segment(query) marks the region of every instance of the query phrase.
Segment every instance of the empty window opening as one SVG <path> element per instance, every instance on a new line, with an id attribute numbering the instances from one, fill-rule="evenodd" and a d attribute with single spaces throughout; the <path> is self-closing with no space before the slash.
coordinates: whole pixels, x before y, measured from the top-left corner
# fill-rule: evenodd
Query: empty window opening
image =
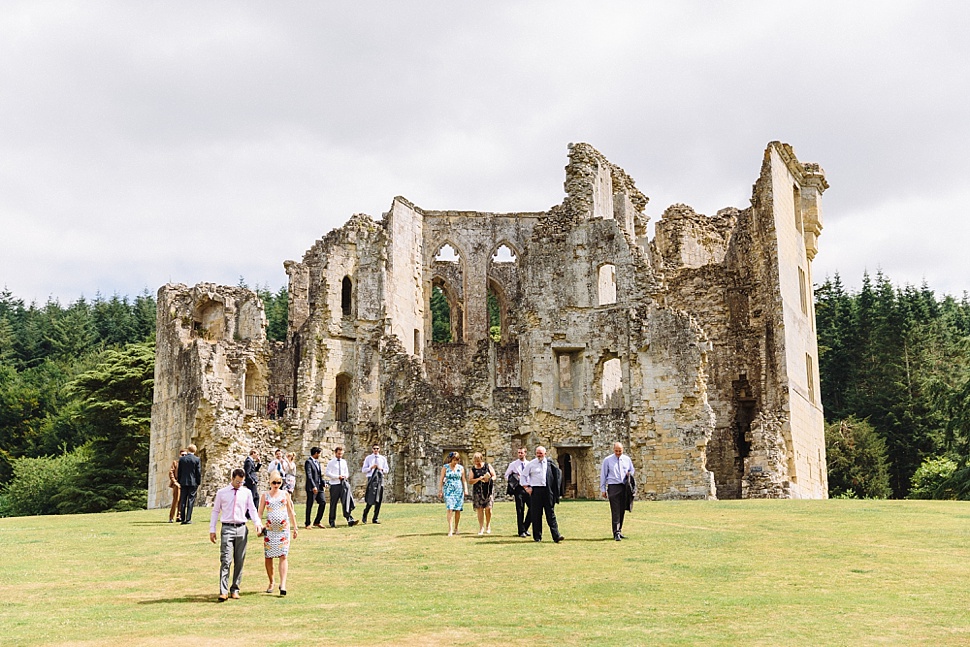
<path id="1" fill-rule="evenodd" d="M 489 289 L 487 296 L 488 322 L 489 324 L 489 336 L 492 341 L 498 343 L 502 341 L 502 326 L 501 307 L 498 298 L 493 290 Z"/>
<path id="2" fill-rule="evenodd" d="M 435 285 L 432 289 L 431 301 L 432 327 L 432 341 L 438 343 L 447 343 L 452 341 L 451 306 L 441 286 Z"/>
<path id="3" fill-rule="evenodd" d="M 342 315 L 346 317 L 352 315 L 352 304 L 353 286 L 352 281 L 349 276 L 345 276 L 342 280 L 341 301 L 341 307 Z"/>
<path id="4" fill-rule="evenodd" d="M 492 263 L 513 263 L 517 262 L 517 258 L 515 254 L 508 246 L 503 244 L 496 250 L 491 259 Z"/>
<path id="5" fill-rule="evenodd" d="M 460 261 L 460 257 L 454 248 L 449 244 L 444 244 L 439 250 L 434 260 L 438 262 L 450 262 L 457 263 Z"/>
<path id="6" fill-rule="evenodd" d="M 622 377 L 622 371 L 621 362 L 619 358 L 614 357 L 603 363 L 602 373 L 600 387 L 602 406 L 607 409 L 623 409 Z"/>
<path id="7" fill-rule="evenodd" d="M 808 305 L 807 282 L 805 271 L 800 267 L 798 268 L 799 288 L 800 304 L 803 314 L 808 315 Z"/>
<path id="8" fill-rule="evenodd" d="M 420 356 L 421 354 L 421 346 L 420 342 L 421 338 L 419 329 L 414 329 L 413 334 L 413 342 L 414 354 Z"/>
<path id="9" fill-rule="evenodd" d="M 814 404 L 816 402 L 815 393 L 814 364 L 812 356 L 809 354 L 805 354 L 808 397 L 810 402 Z"/>
<path id="10" fill-rule="evenodd" d="M 616 303 L 617 298 L 616 281 L 616 269 L 614 265 L 610 264 L 605 264 L 599 267 L 598 278 L 598 305 L 604 305 Z"/>
<path id="11" fill-rule="evenodd" d="M 793 185 L 793 197 L 794 211 L 795 225 L 797 230 L 801 235 L 803 232 L 803 221 L 802 214 L 800 190 L 797 185 Z"/>
<path id="12" fill-rule="evenodd" d="M 339 374 L 336 379 L 335 398 L 335 419 L 339 422 L 347 422 L 349 418 L 350 377 L 345 374 Z"/>

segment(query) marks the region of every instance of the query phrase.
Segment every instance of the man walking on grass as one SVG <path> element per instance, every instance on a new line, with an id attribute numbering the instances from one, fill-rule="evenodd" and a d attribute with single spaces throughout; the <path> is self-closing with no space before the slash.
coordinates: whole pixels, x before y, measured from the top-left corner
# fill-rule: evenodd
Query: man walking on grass
<path id="1" fill-rule="evenodd" d="M 526 458 L 527 450 L 524 446 L 517 449 L 518 458 L 510 463 L 505 474 L 507 484 L 507 493 L 514 498 L 516 509 L 517 533 L 519 537 L 529 537 L 529 530 L 531 523 L 530 509 L 528 503 L 530 497 L 522 485 L 523 474 L 527 464 Z"/>
<path id="2" fill-rule="evenodd" d="M 322 528 L 321 524 L 326 504 L 319 458 L 322 449 L 318 447 L 312 447 L 310 457 L 306 459 L 304 467 L 306 479 L 305 483 L 306 501 L 305 528 L 311 528 L 311 513 L 314 503 L 319 504 L 313 527 Z"/>
<path id="3" fill-rule="evenodd" d="M 625 538 L 621 533 L 626 509 L 629 504 L 627 478 L 635 473 L 631 458 L 623 453 L 623 445 L 619 442 L 615 442 L 613 448 L 613 453 L 602 462 L 600 485 L 603 498 L 608 498 L 611 511 L 612 530 L 615 541 L 620 541 Z"/>
<path id="4" fill-rule="evenodd" d="M 335 527 L 336 507 L 338 500 L 342 507 L 343 516 L 351 527 L 358 523 L 351 515 L 354 505 L 350 491 L 349 472 L 348 462 L 343 458 L 343 448 L 339 446 L 334 449 L 334 458 L 330 460 L 326 468 L 325 475 L 330 485 L 330 503 L 329 524 L 331 528 Z"/>
<path id="5" fill-rule="evenodd" d="M 542 446 L 538 446 L 535 451 L 536 458 L 528 463 L 523 474 L 524 487 L 531 497 L 530 504 L 530 510 L 532 517 L 532 524 L 533 540 L 539 543 L 542 539 L 542 518 L 544 513 L 554 542 L 558 544 L 565 538 L 560 534 L 554 508 L 555 504 L 559 502 L 561 494 L 562 479 L 560 470 L 546 455 L 546 449 Z"/>
<path id="6" fill-rule="evenodd" d="M 386 458 L 380 454 L 380 445 L 375 443 L 372 447 L 372 453 L 365 458 L 361 471 L 367 476 L 367 482 L 365 494 L 365 507 L 362 517 L 362 523 L 366 525 L 369 511 L 374 507 L 373 524 L 380 524 L 379 517 L 384 490 L 383 481 L 389 470 L 389 466 Z"/>
<path id="7" fill-rule="evenodd" d="M 247 515 L 253 520 L 258 536 L 262 532 L 257 509 L 248 490 L 242 488 L 246 475 L 244 470 L 238 468 L 232 471 L 231 485 L 218 490 L 213 504 L 210 521 L 210 542 L 216 543 L 216 523 L 221 520 L 220 561 L 220 593 L 218 600 L 222 603 L 229 598 L 238 599 L 240 586 L 248 539 Z M 229 580 L 230 565 L 234 566 L 231 586 Z"/>
<path id="8" fill-rule="evenodd" d="M 179 458 L 177 474 L 177 478 L 180 486 L 179 515 L 181 519 L 181 525 L 190 524 L 198 487 L 201 482 L 201 473 L 200 460 L 195 454 L 197 447 L 192 444 L 187 447 L 187 453 Z"/>

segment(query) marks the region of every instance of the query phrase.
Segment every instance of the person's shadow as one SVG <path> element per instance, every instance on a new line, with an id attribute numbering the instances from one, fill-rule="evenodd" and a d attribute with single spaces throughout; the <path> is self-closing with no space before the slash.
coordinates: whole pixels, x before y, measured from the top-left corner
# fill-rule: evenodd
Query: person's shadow
<path id="1" fill-rule="evenodd" d="M 142 605 L 157 604 L 188 603 L 217 603 L 218 599 L 216 594 L 209 593 L 203 594 L 186 595 L 175 597 L 140 601 L 136 604 Z M 259 594 L 254 592 L 240 592 L 241 597 L 248 597 Z"/>

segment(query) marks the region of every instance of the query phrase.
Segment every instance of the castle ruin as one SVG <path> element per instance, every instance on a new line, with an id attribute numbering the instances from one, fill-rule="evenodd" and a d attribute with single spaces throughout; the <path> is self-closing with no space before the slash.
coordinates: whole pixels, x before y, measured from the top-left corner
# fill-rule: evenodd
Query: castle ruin
<path id="1" fill-rule="evenodd" d="M 680 203 L 667 208 L 649 241 L 644 196 L 625 172 L 587 144 L 570 145 L 563 202 L 544 212 L 500 213 L 425 210 L 398 196 L 379 222 L 359 213 L 315 243 L 300 260 L 283 263 L 289 278 L 287 341 L 268 341 L 262 302 L 248 289 L 207 284 L 162 286 L 158 293 L 157 346 L 149 473 L 149 507 L 168 506 L 167 470 L 178 449 L 195 442 L 204 468 L 199 500 L 208 501 L 253 447 L 268 457 L 274 448 L 296 452 L 300 466 L 314 444 L 330 459 L 334 445 L 344 445 L 351 465 L 360 464 L 373 442 L 381 443 L 390 462 L 386 500 L 433 501 L 445 453 L 482 451 L 501 473 L 519 446 L 545 445 L 563 470 L 568 497 L 597 497 L 599 464 L 619 439 L 637 467 L 639 495 L 649 499 L 822 498 L 828 496 L 811 270 L 822 225 L 820 199 L 828 184 L 819 165 L 798 162 L 789 144 L 769 143 L 749 207 L 705 216 Z M 283 393 L 289 406 L 279 420 L 268 419 L 266 400 Z M 302 469 L 294 498 L 303 498 Z"/>

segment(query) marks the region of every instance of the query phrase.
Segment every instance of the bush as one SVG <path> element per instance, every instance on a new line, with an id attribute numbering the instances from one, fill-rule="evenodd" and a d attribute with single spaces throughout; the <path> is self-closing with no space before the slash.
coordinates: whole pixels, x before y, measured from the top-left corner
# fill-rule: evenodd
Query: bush
<path id="1" fill-rule="evenodd" d="M 944 457 L 931 457 L 924 460 L 911 479 L 911 489 L 907 498 L 914 499 L 946 499 L 951 500 L 957 498 L 957 494 L 950 481 L 957 469 L 957 464 L 951 459 Z"/>
<path id="2" fill-rule="evenodd" d="M 846 495 L 859 498 L 888 498 L 891 494 L 886 444 L 868 421 L 861 421 L 851 417 L 826 426 L 825 435 L 827 457 L 829 490 L 830 496 L 837 497 Z"/>
<path id="3" fill-rule="evenodd" d="M 74 487 L 80 473 L 80 466 L 91 458 L 91 453 L 87 446 L 56 456 L 33 458 L 22 457 L 11 460 L 13 478 L 0 489 L 0 516 L 17 516 L 58 514 L 57 495 L 66 489 Z"/>

